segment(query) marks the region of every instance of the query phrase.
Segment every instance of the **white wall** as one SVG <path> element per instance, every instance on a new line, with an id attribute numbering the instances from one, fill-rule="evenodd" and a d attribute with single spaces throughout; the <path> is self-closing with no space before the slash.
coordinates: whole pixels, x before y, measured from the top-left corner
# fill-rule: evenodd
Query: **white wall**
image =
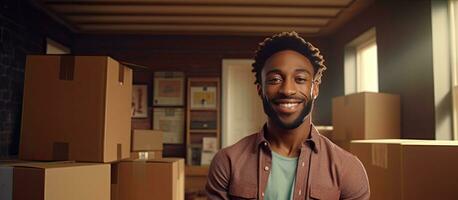
<path id="1" fill-rule="evenodd" d="M 432 27 L 433 57 L 434 85 L 435 109 L 435 117 L 436 139 L 441 140 L 449 140 L 453 138 L 452 123 L 453 123 L 452 114 L 452 77 L 450 47 L 449 22 L 448 5 L 448 1 L 439 1 L 431 0 Z"/>
<path id="2" fill-rule="evenodd" d="M 254 74 L 251 72 L 253 60 L 243 59 L 223 59 L 222 64 L 222 143 L 222 147 L 226 147 L 235 143 L 242 138 L 258 131 L 266 121 L 266 117 L 263 111 L 261 98 L 257 94 L 256 87 L 254 83 L 255 79 Z"/>

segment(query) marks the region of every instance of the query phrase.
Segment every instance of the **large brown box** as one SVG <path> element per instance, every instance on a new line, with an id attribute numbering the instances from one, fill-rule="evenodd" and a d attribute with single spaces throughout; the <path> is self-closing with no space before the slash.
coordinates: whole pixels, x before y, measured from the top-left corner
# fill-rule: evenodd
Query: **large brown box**
<path id="1" fill-rule="evenodd" d="M 355 154 L 363 163 L 368 174 L 371 190 L 371 200 L 406 200 L 429 199 L 442 199 L 447 200 L 458 199 L 458 194 L 457 190 L 458 186 L 458 141 L 410 140 L 360 140 L 351 142 L 351 152 Z"/>
<path id="2" fill-rule="evenodd" d="M 333 98 L 332 103 L 332 119 L 333 129 L 332 140 L 348 149 L 351 140 L 376 139 L 396 139 L 400 138 L 400 99 L 399 95 L 368 92 L 364 92 Z"/>
<path id="3" fill-rule="evenodd" d="M 21 163 L 0 165 L 0 199 L 5 200 L 71 200 L 110 200 L 110 164 L 74 163 L 50 162 L 52 163 Z"/>
<path id="4" fill-rule="evenodd" d="M 163 159 L 140 161 L 123 161 L 116 164 L 114 173 L 112 175 L 112 179 L 117 181 L 112 181 L 112 200 L 148 200 L 152 199 L 169 200 L 184 200 L 184 159 L 172 158 L 163 158 Z"/>
<path id="5" fill-rule="evenodd" d="M 159 151 L 163 150 L 163 132 L 159 130 L 149 130 L 135 129 L 137 130 L 133 130 L 132 137 L 132 152 L 145 151 Z"/>
<path id="6" fill-rule="evenodd" d="M 109 57 L 103 56 L 36 56 L 27 56 L 24 88 L 22 124 L 19 158 L 26 160 L 70 160 L 94 162 L 113 162 L 130 156 L 132 76 L 132 70 Z"/>

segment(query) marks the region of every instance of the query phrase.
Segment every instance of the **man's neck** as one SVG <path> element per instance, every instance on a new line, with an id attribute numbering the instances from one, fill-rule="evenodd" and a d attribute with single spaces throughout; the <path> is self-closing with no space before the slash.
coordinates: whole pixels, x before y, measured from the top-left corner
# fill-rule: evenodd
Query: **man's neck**
<path id="1" fill-rule="evenodd" d="M 311 121 L 308 116 L 307 119 L 298 127 L 294 129 L 285 129 L 278 127 L 275 123 L 268 119 L 267 126 L 267 134 L 265 135 L 266 139 L 270 142 L 272 150 L 281 155 L 289 157 L 298 157 L 302 143 L 309 137 L 311 126 Z"/>

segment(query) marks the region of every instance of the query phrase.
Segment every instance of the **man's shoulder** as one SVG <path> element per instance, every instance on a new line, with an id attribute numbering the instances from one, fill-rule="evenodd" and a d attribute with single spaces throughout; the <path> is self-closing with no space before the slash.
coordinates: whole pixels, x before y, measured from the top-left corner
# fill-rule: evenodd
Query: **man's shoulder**
<path id="1" fill-rule="evenodd" d="M 370 194 L 369 185 L 367 174 L 363 165 L 361 161 L 354 155 L 338 146 L 327 138 L 325 136 L 319 135 L 320 139 L 320 149 L 329 160 L 327 162 L 332 163 L 331 167 L 336 169 L 340 185 L 341 195 L 344 199 L 348 198 L 363 199 L 369 199 Z"/>

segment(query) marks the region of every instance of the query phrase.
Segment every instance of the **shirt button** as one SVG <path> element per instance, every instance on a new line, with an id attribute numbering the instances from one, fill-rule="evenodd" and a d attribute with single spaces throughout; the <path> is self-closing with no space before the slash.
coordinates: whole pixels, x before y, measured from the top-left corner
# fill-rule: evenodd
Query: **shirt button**
<path id="1" fill-rule="evenodd" d="M 301 190 L 299 190 L 299 195 L 301 195 Z"/>
<path id="2" fill-rule="evenodd" d="M 306 166 L 305 165 L 304 161 L 303 163 L 302 161 L 302 167 Z"/>
<path id="3" fill-rule="evenodd" d="M 261 195 L 264 197 L 264 193 L 263 191 Z"/>
<path id="4" fill-rule="evenodd" d="M 264 170 L 267 171 L 269 170 L 269 167 L 267 166 L 265 166 Z"/>
<path id="5" fill-rule="evenodd" d="M 267 146 L 267 142 L 262 143 L 265 145 L 263 146 Z"/>

